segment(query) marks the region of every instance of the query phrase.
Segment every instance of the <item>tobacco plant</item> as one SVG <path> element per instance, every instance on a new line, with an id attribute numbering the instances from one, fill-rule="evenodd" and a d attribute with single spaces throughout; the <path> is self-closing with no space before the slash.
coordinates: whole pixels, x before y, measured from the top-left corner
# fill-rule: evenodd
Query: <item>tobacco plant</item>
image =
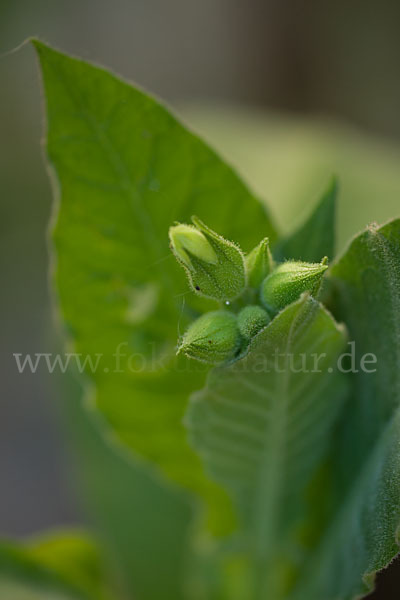
<path id="1" fill-rule="evenodd" d="M 100 357 L 97 367 L 80 376 L 83 400 L 75 386 L 67 393 L 70 427 L 81 470 L 81 482 L 91 520 L 91 532 L 49 536 L 28 546 L 4 544 L 0 550 L 1 575 L 9 599 L 19 585 L 42 598 L 100 600 L 355 600 L 371 592 L 376 576 L 399 552 L 400 490 L 400 220 L 371 225 L 353 238 L 341 256 L 334 256 L 336 181 L 330 182 L 305 224 L 288 236 L 280 236 L 264 203 L 254 196 L 234 171 L 200 139 L 184 127 L 158 101 L 105 70 L 63 54 L 38 41 L 33 41 L 42 71 L 47 120 L 46 149 L 56 200 L 52 236 L 52 283 L 68 346 L 83 356 Z"/>

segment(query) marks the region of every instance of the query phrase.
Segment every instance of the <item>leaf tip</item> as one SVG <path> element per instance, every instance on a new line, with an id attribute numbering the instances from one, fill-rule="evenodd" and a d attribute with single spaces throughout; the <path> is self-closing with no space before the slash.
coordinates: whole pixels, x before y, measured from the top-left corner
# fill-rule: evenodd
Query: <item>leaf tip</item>
<path id="1" fill-rule="evenodd" d="M 38 53 L 38 54 L 44 51 L 44 50 L 48 48 L 48 47 L 43 41 L 38 38 L 31 36 L 33 37 L 28 38 L 28 41 L 34 48 Z"/>

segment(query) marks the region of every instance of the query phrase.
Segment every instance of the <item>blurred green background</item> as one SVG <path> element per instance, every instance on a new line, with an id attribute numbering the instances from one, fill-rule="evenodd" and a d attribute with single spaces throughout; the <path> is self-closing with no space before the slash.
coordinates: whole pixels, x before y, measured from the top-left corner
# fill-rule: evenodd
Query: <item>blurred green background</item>
<path id="1" fill-rule="evenodd" d="M 19 374 L 12 353 L 52 352 L 54 345 L 54 331 L 47 282 L 46 230 L 51 210 L 51 195 L 42 154 L 43 120 L 38 72 L 32 48 L 26 46 L 16 52 L 8 53 L 30 35 L 38 36 L 64 50 L 105 65 L 168 101 L 189 125 L 204 135 L 240 171 L 253 189 L 268 203 L 281 229 L 290 230 L 307 212 L 332 174 L 338 175 L 341 188 L 338 222 L 341 249 L 349 237 L 372 220 L 381 221 L 400 214 L 400 35 L 400 5 L 397 1 L 331 2 L 313 0 L 299 3 L 271 0 L 152 0 L 80 1 L 23 1 L 0 0 L 0 152 L 1 336 L 0 340 L 2 395 L 0 423 L 0 529 L 2 534 L 16 538 L 49 527 L 84 521 L 69 464 L 59 407 L 59 386 L 48 373 Z M 389 589 L 400 579 L 394 566 L 381 579 L 375 598 L 397 598 Z"/>

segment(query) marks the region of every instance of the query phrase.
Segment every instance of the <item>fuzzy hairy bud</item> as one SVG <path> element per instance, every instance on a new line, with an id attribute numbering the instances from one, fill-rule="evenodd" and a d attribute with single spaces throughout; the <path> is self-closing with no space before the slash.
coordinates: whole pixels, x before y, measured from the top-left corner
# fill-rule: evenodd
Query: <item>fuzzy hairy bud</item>
<path id="1" fill-rule="evenodd" d="M 295 261 L 288 261 L 281 264 L 265 279 L 261 286 L 261 300 L 266 309 L 272 313 L 276 313 L 292 302 L 298 299 L 303 292 L 309 292 L 313 297 L 317 295 L 321 285 L 323 276 L 328 267 L 326 263 L 327 258 L 319 263 L 310 263 Z"/>
<path id="2" fill-rule="evenodd" d="M 239 247 L 224 238 L 212 230 L 196 217 L 192 217 L 194 226 L 179 224 L 170 228 L 169 234 L 172 251 L 177 259 L 187 272 L 191 287 L 199 295 L 220 301 L 229 301 L 234 299 L 242 293 L 246 286 L 246 275 L 243 255 Z"/>
<path id="3" fill-rule="evenodd" d="M 248 341 L 253 337 L 270 322 L 270 317 L 266 311 L 261 307 L 257 305 L 249 305 L 242 309 L 239 313 L 237 318 L 239 330 L 243 338 Z"/>
<path id="4" fill-rule="evenodd" d="M 178 349 L 178 353 L 184 353 L 189 357 L 204 362 L 212 364 L 218 364 L 233 358 L 239 349 L 241 341 L 239 330 L 236 317 L 233 313 L 223 310 L 207 312 L 190 325 L 183 337 L 180 345 Z"/>

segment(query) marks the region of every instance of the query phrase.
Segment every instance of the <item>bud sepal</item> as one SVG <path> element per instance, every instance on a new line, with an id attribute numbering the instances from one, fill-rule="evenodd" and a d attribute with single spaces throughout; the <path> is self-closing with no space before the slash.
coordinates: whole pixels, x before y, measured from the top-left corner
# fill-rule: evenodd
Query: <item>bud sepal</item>
<path id="1" fill-rule="evenodd" d="M 191 287 L 196 293 L 205 297 L 224 302 L 237 298 L 244 290 L 246 286 L 246 274 L 243 254 L 239 247 L 224 238 L 212 230 L 196 217 L 192 217 L 194 226 L 179 224 L 170 228 L 169 235 L 171 243 L 171 248 L 175 256 L 185 269 L 187 273 Z"/>
<path id="2" fill-rule="evenodd" d="M 264 279 L 272 272 L 274 265 L 273 259 L 270 250 L 268 238 L 264 238 L 245 258 L 248 282 L 248 285 L 253 288 L 258 288 Z"/>
<path id="3" fill-rule="evenodd" d="M 193 268 L 191 260 L 191 255 L 196 257 L 200 260 L 213 264 L 217 264 L 217 256 L 212 247 L 202 233 L 192 225 L 178 224 L 170 228 L 169 233 L 172 250 L 178 261 L 188 268 Z"/>

